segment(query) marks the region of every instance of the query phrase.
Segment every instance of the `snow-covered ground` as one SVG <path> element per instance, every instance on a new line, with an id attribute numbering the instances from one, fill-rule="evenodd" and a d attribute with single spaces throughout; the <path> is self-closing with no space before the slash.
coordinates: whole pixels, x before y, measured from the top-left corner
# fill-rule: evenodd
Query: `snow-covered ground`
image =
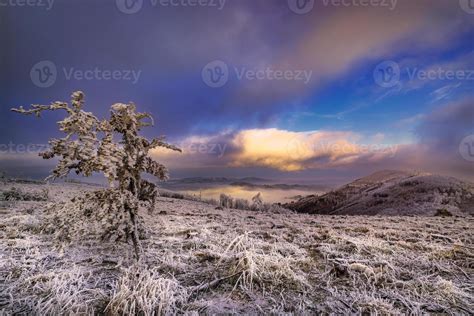
<path id="1" fill-rule="evenodd" d="M 10 182 L 0 185 L 0 199 L 11 201 L 0 201 L 0 314 L 18 313 L 44 315 L 75 314 L 197 314 L 265 314 L 274 313 L 313 314 L 318 312 L 344 314 L 365 312 L 383 314 L 415 313 L 468 314 L 474 310 L 474 234 L 474 217 L 404 217 L 326 216 L 297 214 L 287 211 L 269 213 L 235 210 L 221 210 L 204 203 L 160 197 L 154 213 L 142 212 L 149 236 L 143 242 L 144 250 L 141 261 L 136 264 L 131 245 L 105 243 L 84 235 L 66 246 L 41 229 L 52 219 L 44 212 L 48 204 L 69 200 L 85 191 L 98 190 L 93 186 L 65 183 L 48 185 Z"/>

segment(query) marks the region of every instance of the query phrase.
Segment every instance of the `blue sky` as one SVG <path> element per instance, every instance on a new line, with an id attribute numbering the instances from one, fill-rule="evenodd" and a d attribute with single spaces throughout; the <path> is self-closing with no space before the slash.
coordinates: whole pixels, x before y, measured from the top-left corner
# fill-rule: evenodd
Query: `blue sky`
<path id="1" fill-rule="evenodd" d="M 307 12 L 295 11 L 294 0 L 232 0 L 189 6 L 190 0 L 172 1 L 132 0 L 60 0 L 36 3 L 26 6 L 18 6 L 19 1 L 11 0 L 0 5 L 1 67 L 0 82 L 0 169 L 13 173 L 26 166 L 36 170 L 47 170 L 52 163 L 39 160 L 34 153 L 18 150 L 18 145 L 43 144 L 50 138 L 59 136 L 54 123 L 61 118 L 60 113 L 49 113 L 40 120 L 11 113 L 10 107 L 68 99 L 74 90 L 85 91 L 87 109 L 102 117 L 107 117 L 110 104 L 134 101 L 140 110 L 153 113 L 159 123 L 145 132 L 147 136 L 167 135 L 169 140 L 185 148 L 181 156 L 155 152 L 153 157 L 168 164 L 173 176 L 262 176 L 286 179 L 346 180 L 385 168 L 426 170 L 472 179 L 474 169 L 463 142 L 474 133 L 474 14 L 465 0 L 401 0 L 393 2 L 395 7 L 376 6 L 364 7 L 359 0 L 340 2 L 311 1 Z M 43 88 L 37 76 L 46 64 L 56 67 L 55 79 Z M 217 87 L 212 87 L 211 75 L 215 69 L 226 70 Z"/>

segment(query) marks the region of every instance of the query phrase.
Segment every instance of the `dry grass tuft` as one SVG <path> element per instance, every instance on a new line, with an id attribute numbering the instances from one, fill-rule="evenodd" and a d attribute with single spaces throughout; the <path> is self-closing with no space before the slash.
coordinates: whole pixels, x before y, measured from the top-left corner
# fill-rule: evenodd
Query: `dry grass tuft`
<path id="1" fill-rule="evenodd" d="M 10 294 L 10 303 L 13 310 L 40 315 L 92 315 L 96 314 L 102 310 L 107 297 L 106 293 L 98 287 L 99 280 L 90 273 L 76 266 L 74 266 L 64 271 L 47 272 L 45 269 L 43 272 L 33 274 L 24 278 L 20 278 L 5 290 Z"/>
<path id="2" fill-rule="evenodd" d="M 183 303 L 187 301 L 188 294 L 185 288 L 181 287 L 175 279 L 164 278 L 155 270 L 150 270 L 145 267 L 137 265 L 129 268 L 125 270 L 115 286 L 115 290 L 105 311 L 111 315 L 142 315 L 146 316 L 163 315 L 172 315 L 178 313 Z"/>
<path id="3" fill-rule="evenodd" d="M 299 269 L 299 265 L 303 262 L 308 260 L 306 253 L 295 247 L 286 243 L 281 243 L 271 244 L 255 238 L 251 238 L 248 232 L 233 239 L 224 252 L 220 260 L 219 265 L 227 265 L 227 269 L 231 275 L 237 275 L 237 279 L 234 286 L 234 290 L 239 287 L 242 291 L 254 292 L 258 286 L 263 292 L 275 292 L 279 290 L 292 291 L 290 290 L 304 292 L 312 289 L 304 273 Z"/>

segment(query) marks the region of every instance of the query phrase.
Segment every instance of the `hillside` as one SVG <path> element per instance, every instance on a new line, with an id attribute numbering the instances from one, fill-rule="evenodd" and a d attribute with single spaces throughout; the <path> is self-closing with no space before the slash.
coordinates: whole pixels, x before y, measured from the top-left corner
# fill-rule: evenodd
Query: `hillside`
<path id="1" fill-rule="evenodd" d="M 325 216 L 294 213 L 282 210 L 278 213 L 268 213 L 233 210 L 218 210 L 213 206 L 204 203 L 160 197 L 153 214 L 140 210 L 145 220 L 144 252 L 140 263 L 134 262 L 131 246 L 124 243 L 104 242 L 86 234 L 68 243 L 60 243 L 54 231 L 57 219 L 71 212 L 81 212 L 70 203 L 72 197 L 97 189 L 97 187 L 72 183 L 47 185 L 36 183 L 9 183 L 0 184 L 0 314 L 57 315 L 70 314 L 93 315 L 160 315 L 183 314 L 189 315 L 244 314 L 258 315 L 359 314 L 425 314 L 468 315 L 474 306 L 472 281 L 474 252 L 474 218 L 441 217 Z M 67 203 L 54 214 L 50 205 L 62 205 Z"/>
<path id="2" fill-rule="evenodd" d="M 300 213 L 343 215 L 435 215 L 437 211 L 447 211 L 454 215 L 474 215 L 474 184 L 463 182 L 454 178 L 424 173 L 393 171 L 385 170 L 360 179 L 320 196 L 311 195 L 285 205 L 288 208 Z"/>

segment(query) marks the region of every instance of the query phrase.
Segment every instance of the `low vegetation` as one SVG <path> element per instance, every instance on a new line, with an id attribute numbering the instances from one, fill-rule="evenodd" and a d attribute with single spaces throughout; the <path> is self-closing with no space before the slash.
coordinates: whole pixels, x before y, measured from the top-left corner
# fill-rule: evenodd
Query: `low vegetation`
<path id="1" fill-rule="evenodd" d="M 159 196 L 153 214 L 143 207 L 139 211 L 144 223 L 141 259 L 137 262 L 125 243 L 103 240 L 93 234 L 84 234 L 79 238 L 61 239 L 57 232 L 48 230 L 45 224 L 64 219 L 68 214 L 51 205 L 70 202 L 74 197 L 94 193 L 95 187 L 69 183 L 57 185 L 22 184 L 20 188 L 24 193 L 41 192 L 46 187 L 49 191 L 49 201 L 21 201 L 0 210 L 0 310 L 7 313 L 46 315 L 59 314 L 113 314 L 158 315 L 181 314 L 359 314 L 425 314 L 470 315 L 474 305 L 474 243 L 474 219 L 470 217 L 404 217 L 326 216 L 264 211 L 220 209 L 203 202 Z M 11 184 L 0 186 L 1 191 L 9 190 Z"/>
<path id="2" fill-rule="evenodd" d="M 25 201 L 48 201 L 48 189 L 42 189 L 41 191 L 31 192 L 25 192 L 19 188 L 12 186 L 11 188 L 1 191 L 0 192 L 0 202 L 4 202 Z"/>
<path id="3" fill-rule="evenodd" d="M 232 196 L 222 193 L 219 198 L 219 200 L 202 198 L 195 195 L 188 194 L 177 192 L 165 190 L 159 190 L 160 196 L 169 198 L 185 200 L 190 201 L 201 202 L 212 205 L 216 206 L 220 210 L 228 209 L 243 210 L 247 210 L 267 212 L 288 212 L 289 210 L 282 207 L 281 203 L 265 203 L 260 193 L 258 193 L 253 197 L 251 203 L 249 200 L 240 198 L 233 198 Z"/>

